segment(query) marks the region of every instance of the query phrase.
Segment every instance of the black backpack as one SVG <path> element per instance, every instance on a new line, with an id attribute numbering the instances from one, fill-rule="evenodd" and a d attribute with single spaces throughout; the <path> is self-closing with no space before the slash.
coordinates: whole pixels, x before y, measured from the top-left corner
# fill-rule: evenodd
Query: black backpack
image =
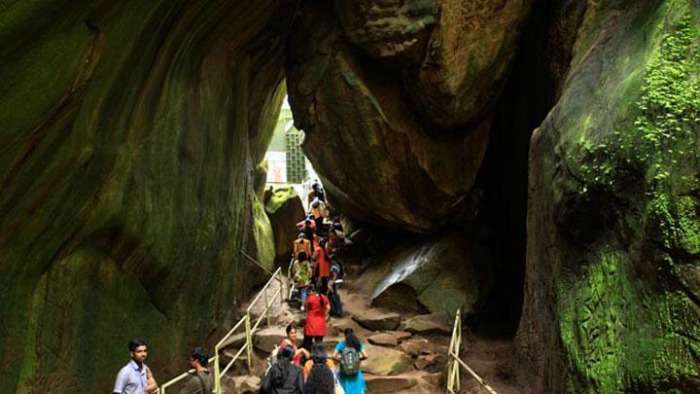
<path id="1" fill-rule="evenodd" d="M 341 353 L 340 358 L 340 370 L 343 375 L 349 376 L 353 376 L 357 374 L 359 370 L 360 360 L 360 354 L 354 347 L 346 346 Z"/>

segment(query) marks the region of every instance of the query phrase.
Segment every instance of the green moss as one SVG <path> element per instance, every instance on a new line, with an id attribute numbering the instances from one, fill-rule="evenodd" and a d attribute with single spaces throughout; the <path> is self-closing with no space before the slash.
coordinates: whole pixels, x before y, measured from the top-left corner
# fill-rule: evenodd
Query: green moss
<path id="1" fill-rule="evenodd" d="M 274 187 L 265 207 L 268 214 L 272 214 L 285 204 L 285 202 L 291 199 L 295 198 L 299 198 L 297 193 L 293 186 L 287 186 L 281 187 L 277 186 L 279 187 Z"/>
<path id="2" fill-rule="evenodd" d="M 691 349 L 698 347 L 696 339 L 700 329 L 693 317 L 693 304 L 681 293 L 673 292 L 662 294 L 645 293 L 631 278 L 628 259 L 624 251 L 604 250 L 595 257 L 581 280 L 571 287 L 567 286 L 559 288 L 561 311 L 560 327 L 563 343 L 570 356 L 572 374 L 583 380 L 569 391 L 603 392 L 607 393 L 624 392 L 633 387 L 661 387 L 685 376 L 698 376 L 700 368 L 695 362 Z"/>
<path id="3" fill-rule="evenodd" d="M 269 219 L 262 204 L 257 196 L 253 196 L 252 201 L 254 225 L 254 234 L 257 251 L 257 260 L 266 268 L 270 270 L 273 268 L 275 256 L 275 248 L 273 230 Z"/>
<path id="4" fill-rule="evenodd" d="M 590 110 L 583 110 L 570 119 L 565 129 L 578 131 L 567 148 L 573 153 L 574 170 L 581 194 L 606 192 L 624 203 L 615 206 L 623 220 L 611 224 L 612 232 L 604 232 L 606 245 L 595 244 L 583 252 L 584 265 L 582 277 L 572 276 L 558 286 L 561 338 L 570 357 L 569 391 L 576 392 L 662 391 L 681 385 L 679 381 L 700 375 L 700 368 L 694 355 L 699 354 L 700 323 L 688 290 L 696 291 L 688 273 L 698 266 L 693 257 L 700 253 L 700 223 L 697 193 L 698 126 L 700 120 L 700 35 L 697 12 L 688 1 L 673 0 L 665 2 L 652 17 L 655 31 L 647 38 L 639 40 L 631 61 L 626 55 L 611 78 L 620 82 L 602 83 L 601 99 L 611 107 L 605 114 L 612 116 L 613 121 L 598 121 Z M 642 193 L 630 192 L 630 184 Z M 614 86 L 616 91 L 606 90 L 606 86 Z"/>

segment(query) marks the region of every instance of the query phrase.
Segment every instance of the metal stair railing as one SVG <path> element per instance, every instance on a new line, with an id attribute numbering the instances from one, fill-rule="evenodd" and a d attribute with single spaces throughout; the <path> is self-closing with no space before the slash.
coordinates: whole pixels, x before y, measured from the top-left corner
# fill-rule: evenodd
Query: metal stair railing
<path id="1" fill-rule="evenodd" d="M 455 394 L 460 390 L 460 367 L 461 367 L 471 374 L 473 378 L 491 394 L 497 394 L 495 390 L 488 385 L 480 376 L 462 360 L 460 358 L 459 354 L 461 347 L 461 335 L 462 331 L 461 322 L 461 313 L 458 308 L 456 315 L 449 347 L 448 350 L 447 377 L 447 386 L 446 388 L 448 393 Z"/>
<path id="2" fill-rule="evenodd" d="M 282 267 L 279 267 L 271 276 L 265 285 L 258 293 L 246 310 L 245 314 L 227 333 L 215 346 L 214 351 L 214 355 L 209 361 L 210 366 L 213 362 L 214 368 L 214 392 L 218 394 L 222 393 L 221 379 L 241 356 L 245 352 L 249 371 L 252 367 L 253 338 L 263 319 L 270 325 L 270 317 L 269 313 L 272 306 L 271 302 L 278 298 L 280 305 L 284 302 L 284 281 L 282 275 Z M 245 331 L 245 342 L 223 369 L 221 367 L 221 357 L 220 353 L 226 341 L 242 326 Z M 155 393 L 158 394 L 166 394 L 167 388 L 187 378 L 195 370 L 190 370 L 178 376 L 163 384 Z M 262 312 L 253 323 L 252 311 L 261 299 L 264 299 L 264 308 Z M 270 296 L 268 292 L 274 281 L 278 281 L 280 285 L 278 289 Z"/>

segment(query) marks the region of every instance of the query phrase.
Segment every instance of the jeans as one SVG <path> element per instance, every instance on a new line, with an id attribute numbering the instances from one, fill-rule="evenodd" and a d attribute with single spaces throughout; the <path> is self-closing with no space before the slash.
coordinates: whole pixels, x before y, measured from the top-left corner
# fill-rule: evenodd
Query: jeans
<path id="1" fill-rule="evenodd" d="M 307 287 L 303 287 L 299 289 L 300 293 L 301 300 L 301 304 L 302 306 L 304 305 L 307 298 L 308 289 Z"/>

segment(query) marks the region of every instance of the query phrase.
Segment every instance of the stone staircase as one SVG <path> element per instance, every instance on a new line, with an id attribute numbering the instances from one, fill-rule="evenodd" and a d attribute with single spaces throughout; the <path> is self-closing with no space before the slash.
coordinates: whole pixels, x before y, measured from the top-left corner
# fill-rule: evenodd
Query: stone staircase
<path id="1" fill-rule="evenodd" d="M 331 318 L 328 324 L 329 334 L 324 340 L 327 352 L 331 353 L 337 343 L 343 339 L 344 328 L 351 327 L 365 344 L 368 359 L 362 363 L 369 393 L 437 393 L 445 391 L 445 373 L 451 329 L 447 324 L 442 324 L 434 316 L 426 315 L 415 316 L 411 314 L 402 315 L 398 313 L 373 307 L 363 295 L 353 289 L 351 283 L 340 292 L 345 314 L 342 318 Z M 285 304 L 275 306 L 272 324 L 258 331 L 254 337 L 255 351 L 252 371 L 248 371 L 244 364 L 237 365 L 222 382 L 225 393 L 257 393 L 266 365 L 266 358 L 275 346 L 285 335 L 285 326 L 292 322 L 299 323 L 306 314 Z M 239 347 L 244 341 L 244 335 L 234 335 L 226 344 L 232 349 Z M 222 355 L 231 357 L 233 352 L 225 349 Z"/>

